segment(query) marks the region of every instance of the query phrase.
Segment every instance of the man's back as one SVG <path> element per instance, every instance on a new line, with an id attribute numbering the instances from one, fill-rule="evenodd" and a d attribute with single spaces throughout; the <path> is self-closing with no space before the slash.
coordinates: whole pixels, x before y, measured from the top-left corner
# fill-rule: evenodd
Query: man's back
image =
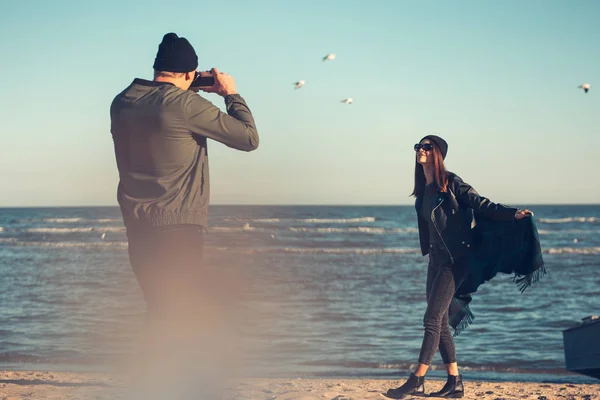
<path id="1" fill-rule="evenodd" d="M 209 200 L 209 180 L 207 150 L 207 136 L 236 149 L 249 151 L 258 147 L 258 138 L 252 117 L 243 99 L 238 95 L 227 96 L 226 101 L 229 115 L 223 113 L 211 103 L 192 92 L 181 89 L 170 83 L 136 79 L 132 84 L 115 98 L 111 106 L 111 128 L 120 180 L 118 190 L 118 199 L 126 225 L 159 226 L 182 224 L 206 225 L 206 216 Z"/>

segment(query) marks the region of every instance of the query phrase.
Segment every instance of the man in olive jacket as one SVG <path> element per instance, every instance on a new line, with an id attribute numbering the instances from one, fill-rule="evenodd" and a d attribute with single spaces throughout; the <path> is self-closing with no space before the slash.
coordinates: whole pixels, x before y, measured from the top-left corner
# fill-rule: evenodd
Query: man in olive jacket
<path id="1" fill-rule="evenodd" d="M 193 48 L 185 38 L 169 33 L 162 38 L 154 64 L 154 81 L 136 79 L 112 101 L 110 110 L 112 135 L 119 174 L 118 199 L 128 237 L 130 262 L 144 295 L 150 312 L 179 308 L 183 305 L 193 303 L 201 283 L 198 274 L 200 270 L 209 201 L 209 172 L 207 142 L 212 139 L 237 150 L 250 151 L 258 149 L 259 139 L 253 116 L 245 101 L 236 91 L 234 78 L 215 69 L 211 70 L 215 82 L 213 86 L 201 88 L 205 92 L 216 93 L 224 98 L 227 113 L 222 112 L 210 102 L 189 89 L 196 74 L 198 59 Z"/>

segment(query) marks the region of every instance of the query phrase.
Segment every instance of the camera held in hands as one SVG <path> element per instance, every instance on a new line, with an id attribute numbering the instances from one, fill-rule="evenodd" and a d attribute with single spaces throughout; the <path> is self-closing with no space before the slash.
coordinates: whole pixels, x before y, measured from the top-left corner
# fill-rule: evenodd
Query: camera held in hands
<path id="1" fill-rule="evenodd" d="M 191 84 L 190 88 L 209 87 L 214 85 L 215 81 L 214 76 L 209 72 L 200 72 L 196 71 L 194 79 Z"/>

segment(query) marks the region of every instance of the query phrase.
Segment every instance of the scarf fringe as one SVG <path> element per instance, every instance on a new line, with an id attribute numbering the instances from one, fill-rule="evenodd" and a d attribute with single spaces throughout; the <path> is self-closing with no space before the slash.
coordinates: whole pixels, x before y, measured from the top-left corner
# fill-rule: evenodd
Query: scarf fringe
<path id="1" fill-rule="evenodd" d="M 547 273 L 543 261 L 534 271 L 526 275 L 522 275 L 516 274 L 513 278 L 513 282 L 516 282 L 517 286 L 522 294 L 528 287 L 537 282 Z"/>
<path id="2" fill-rule="evenodd" d="M 462 331 L 472 324 L 472 323 L 474 319 L 475 318 L 470 309 L 469 305 L 465 305 L 463 309 L 465 313 L 464 317 L 461 320 L 457 325 L 454 330 L 453 337 L 457 337 Z"/>
<path id="3" fill-rule="evenodd" d="M 513 281 L 517 284 L 520 291 L 522 293 L 530 286 L 534 283 L 537 283 L 543 276 L 547 274 L 544 263 L 542 261 L 534 271 L 526 275 L 515 274 Z M 465 314 L 454 330 L 453 337 L 457 337 L 463 330 L 470 326 L 475 318 L 470 309 L 468 304 L 463 307 L 462 311 Z"/>

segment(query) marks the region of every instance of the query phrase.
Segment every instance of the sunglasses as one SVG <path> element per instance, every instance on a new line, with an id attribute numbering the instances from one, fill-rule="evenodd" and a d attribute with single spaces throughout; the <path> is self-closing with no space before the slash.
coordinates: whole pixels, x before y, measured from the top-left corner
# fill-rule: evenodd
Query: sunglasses
<path id="1" fill-rule="evenodd" d="M 433 148 L 433 144 L 429 143 L 421 144 L 419 143 L 414 145 L 414 150 L 417 152 L 421 150 L 422 149 L 425 151 L 431 151 Z"/>

